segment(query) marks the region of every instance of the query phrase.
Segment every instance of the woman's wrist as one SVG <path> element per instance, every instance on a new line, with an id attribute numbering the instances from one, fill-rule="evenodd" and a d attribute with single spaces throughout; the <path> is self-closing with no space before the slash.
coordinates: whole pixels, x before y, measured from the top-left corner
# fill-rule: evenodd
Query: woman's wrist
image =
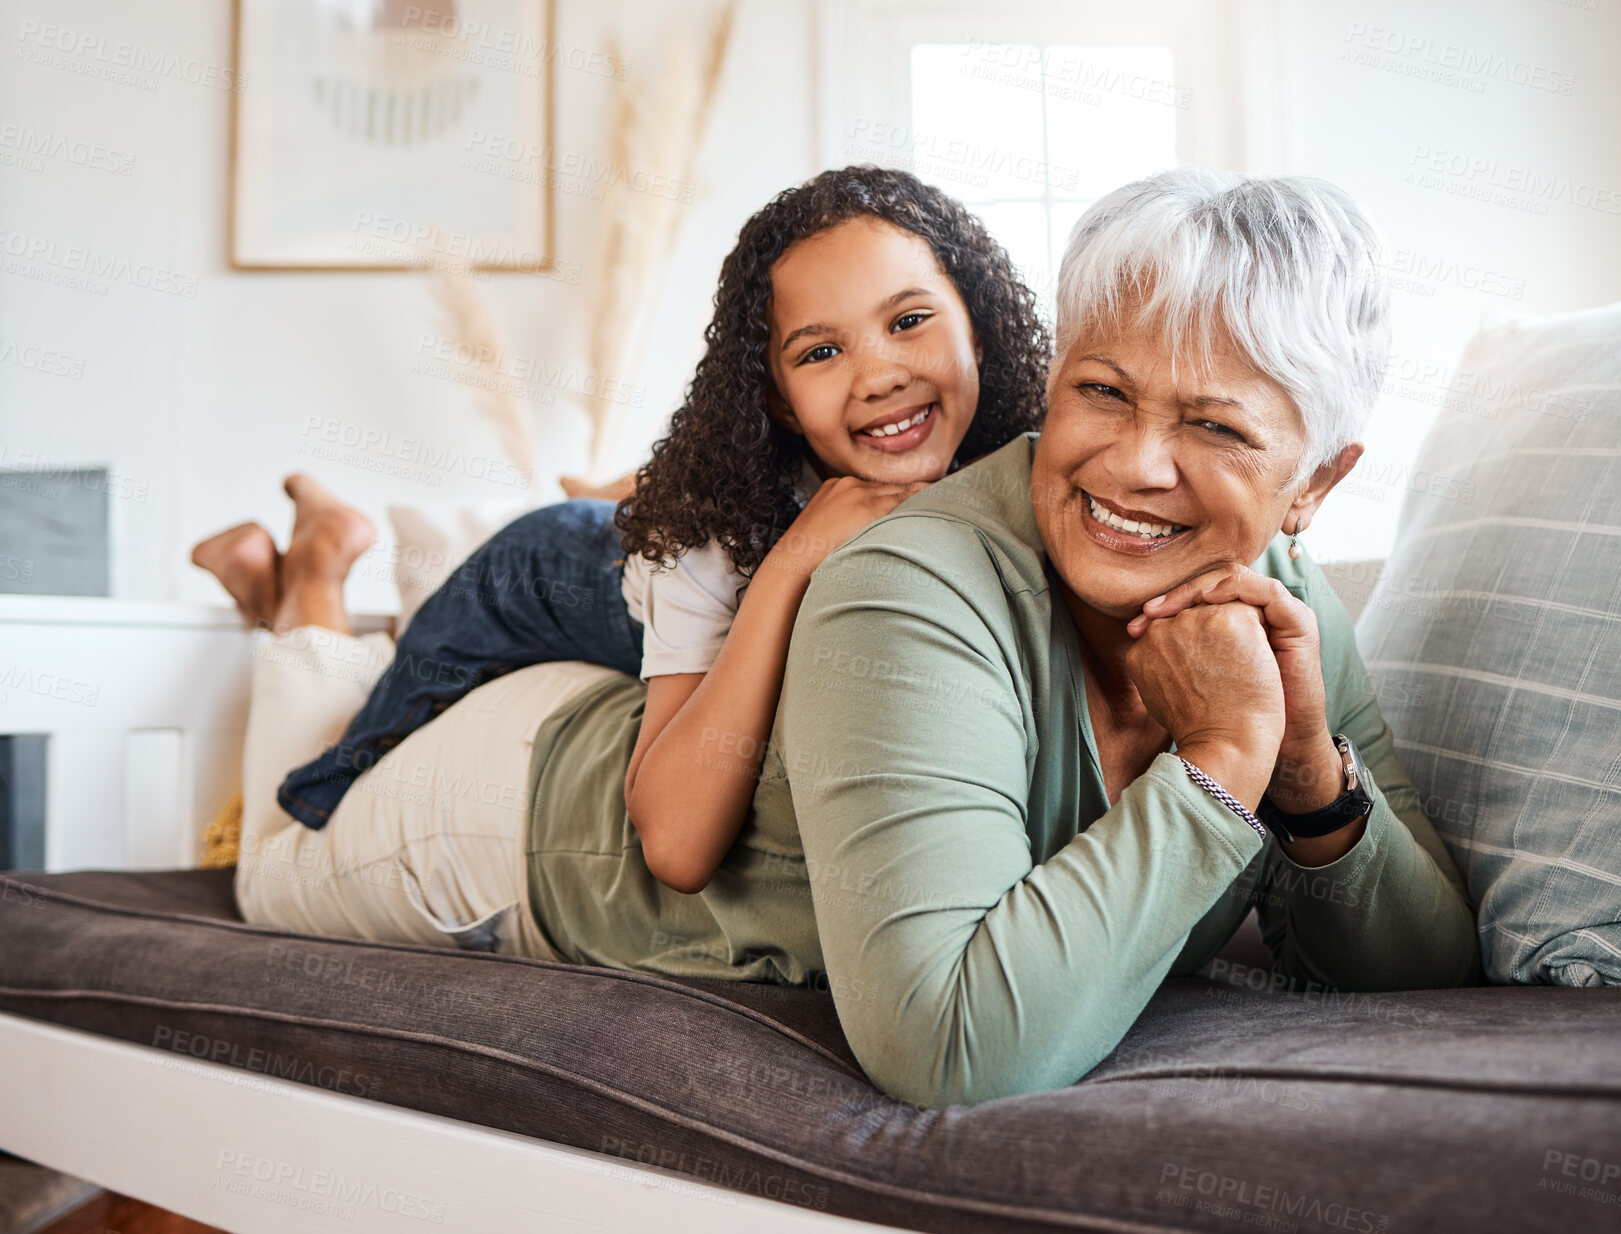
<path id="1" fill-rule="evenodd" d="M 1195 765 L 1253 813 L 1266 790 L 1272 767 L 1272 760 L 1233 741 L 1206 739 L 1178 746 L 1176 754 Z"/>
<path id="2" fill-rule="evenodd" d="M 1290 814 L 1305 814 L 1324 808 L 1338 799 L 1346 790 L 1343 758 L 1326 726 L 1320 735 L 1301 746 L 1280 748 L 1265 794 L 1277 809 Z"/>
<path id="3" fill-rule="evenodd" d="M 1308 814 L 1326 807 L 1338 800 L 1347 790 L 1344 759 L 1326 725 L 1321 734 L 1296 746 L 1285 746 L 1280 749 L 1266 795 L 1272 805 L 1287 814 Z M 1290 840 L 1279 834 L 1279 842 L 1289 859 L 1299 866 L 1310 868 L 1330 864 L 1348 853 L 1359 841 L 1366 828 L 1366 814 L 1327 834 Z"/>

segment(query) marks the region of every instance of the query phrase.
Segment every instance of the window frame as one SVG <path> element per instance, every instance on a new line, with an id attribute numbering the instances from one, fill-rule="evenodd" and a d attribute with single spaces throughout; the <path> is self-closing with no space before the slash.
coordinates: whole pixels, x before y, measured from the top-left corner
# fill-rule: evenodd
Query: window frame
<path id="1" fill-rule="evenodd" d="M 1279 169 L 1281 150 L 1278 44 L 1281 0 L 1141 0 L 1129 10 L 1105 0 L 1000 0 L 992 10 L 986 0 L 817 0 L 817 152 L 821 167 L 841 167 L 857 161 L 904 167 L 911 152 L 910 48 L 917 43 L 1156 44 L 1172 48 L 1177 88 L 1191 91 L 1189 107 L 1179 109 L 1176 150 L 1179 161 L 1212 169 L 1258 172 Z"/>

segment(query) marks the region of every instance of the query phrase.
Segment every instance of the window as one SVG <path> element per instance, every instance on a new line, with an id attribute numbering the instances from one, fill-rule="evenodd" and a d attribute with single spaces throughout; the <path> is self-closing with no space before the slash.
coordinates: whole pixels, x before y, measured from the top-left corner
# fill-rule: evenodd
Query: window
<path id="1" fill-rule="evenodd" d="M 1143 0 L 1129 7 L 1103 0 L 1001 0 L 993 8 L 979 0 L 817 0 L 818 148 L 822 167 L 871 162 L 910 170 L 971 206 L 1005 246 L 1050 313 L 1055 269 L 1072 225 L 1093 201 L 1125 183 L 1175 164 L 1241 168 L 1270 158 L 1270 129 L 1245 122 L 1251 114 L 1272 117 L 1263 86 L 1273 78 L 1260 54 L 1268 40 L 1229 3 Z"/>
<path id="2" fill-rule="evenodd" d="M 1177 117 L 1188 96 L 1176 88 L 1171 47 L 977 42 L 914 44 L 910 49 L 910 101 L 911 171 L 957 197 L 981 216 L 1050 310 L 1051 291 L 1070 229 L 1091 203 L 1114 188 L 1177 162 Z"/>

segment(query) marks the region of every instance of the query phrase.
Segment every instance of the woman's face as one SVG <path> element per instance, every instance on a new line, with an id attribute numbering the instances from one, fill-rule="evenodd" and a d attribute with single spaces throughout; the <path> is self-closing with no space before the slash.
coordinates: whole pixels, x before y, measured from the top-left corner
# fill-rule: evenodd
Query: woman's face
<path id="1" fill-rule="evenodd" d="M 922 237 L 863 215 L 795 243 L 773 264 L 769 348 L 777 417 L 805 437 L 823 476 L 847 475 L 890 482 L 937 479 L 945 474 L 975 414 L 979 393 L 979 350 L 964 301 Z"/>
<path id="2" fill-rule="evenodd" d="M 1146 601 L 1222 563 L 1252 564 L 1285 523 L 1294 528 L 1292 512 L 1309 517 L 1343 470 L 1325 467 L 1299 491 L 1280 491 L 1305 447 L 1304 426 L 1284 389 L 1255 371 L 1230 344 L 1213 349 L 1210 365 L 1202 371 L 1186 360 L 1174 366 L 1157 331 L 1134 329 L 1106 336 L 1084 334 L 1074 342 L 1049 384 L 1049 411 L 1035 454 L 1032 475 L 1034 514 L 1049 557 L 1076 598 L 1100 613 L 1120 618 L 1135 617 Z M 1362 448 L 1348 447 L 1352 465 Z"/>

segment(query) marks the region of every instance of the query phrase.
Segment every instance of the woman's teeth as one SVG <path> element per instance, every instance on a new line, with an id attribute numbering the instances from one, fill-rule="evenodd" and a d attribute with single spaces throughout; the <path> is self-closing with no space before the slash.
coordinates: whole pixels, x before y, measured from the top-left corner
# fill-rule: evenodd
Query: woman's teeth
<path id="1" fill-rule="evenodd" d="M 934 409 L 935 404 L 930 405 L 907 419 L 876 428 L 860 430 L 861 434 L 877 437 L 892 436 L 922 423 Z"/>
<path id="2" fill-rule="evenodd" d="M 1091 495 L 1087 494 L 1089 508 L 1094 518 L 1104 525 L 1117 530 L 1146 538 L 1163 538 L 1187 529 L 1180 525 L 1135 521 L 1118 516 L 1101 506 Z"/>

